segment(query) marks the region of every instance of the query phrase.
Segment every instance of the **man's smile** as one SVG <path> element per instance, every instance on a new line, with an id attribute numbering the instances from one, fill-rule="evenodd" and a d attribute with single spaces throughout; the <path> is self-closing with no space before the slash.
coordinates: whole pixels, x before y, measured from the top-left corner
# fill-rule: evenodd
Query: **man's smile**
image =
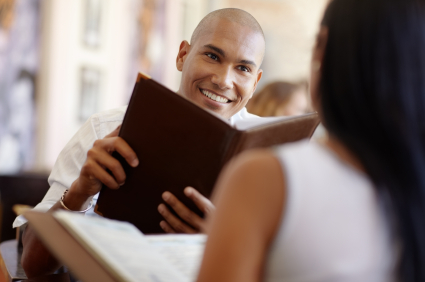
<path id="1" fill-rule="evenodd" d="M 230 103 L 233 102 L 229 99 L 225 97 L 219 95 L 210 91 L 199 88 L 200 92 L 205 96 L 210 99 L 216 102 L 223 103 Z"/>

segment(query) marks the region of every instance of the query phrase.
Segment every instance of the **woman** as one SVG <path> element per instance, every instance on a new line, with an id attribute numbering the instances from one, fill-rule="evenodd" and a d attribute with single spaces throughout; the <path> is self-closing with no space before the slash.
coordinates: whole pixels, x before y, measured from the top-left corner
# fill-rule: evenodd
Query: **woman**
<path id="1" fill-rule="evenodd" d="M 333 0 L 327 8 L 313 53 L 311 85 L 312 100 L 329 132 L 329 139 L 323 144 L 303 142 L 283 146 L 271 151 L 256 151 L 241 156 L 230 164 L 220 178 L 216 198 L 217 210 L 211 221 L 209 236 L 198 281 L 425 281 L 425 0 Z"/>

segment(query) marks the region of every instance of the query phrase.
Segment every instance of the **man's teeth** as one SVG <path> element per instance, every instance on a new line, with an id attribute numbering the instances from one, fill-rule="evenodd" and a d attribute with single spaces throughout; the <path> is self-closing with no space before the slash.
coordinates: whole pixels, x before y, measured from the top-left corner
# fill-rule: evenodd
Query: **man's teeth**
<path id="1" fill-rule="evenodd" d="M 210 91 L 205 90 L 201 90 L 202 93 L 209 98 L 215 101 L 223 103 L 227 103 L 229 100 L 220 96 L 214 94 L 209 92 Z"/>

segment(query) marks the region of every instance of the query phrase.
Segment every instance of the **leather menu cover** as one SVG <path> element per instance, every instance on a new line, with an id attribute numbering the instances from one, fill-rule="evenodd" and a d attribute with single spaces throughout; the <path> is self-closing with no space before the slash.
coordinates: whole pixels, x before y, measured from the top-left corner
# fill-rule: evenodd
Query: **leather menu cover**
<path id="1" fill-rule="evenodd" d="M 202 215 L 195 205 L 183 193 L 183 189 L 188 186 L 192 186 L 209 198 L 213 186 L 223 164 L 225 153 L 237 131 L 224 121 L 211 114 L 189 101 L 150 79 L 140 79 L 135 88 L 124 119 L 119 135 L 132 147 L 139 159 L 139 164 L 137 168 L 130 167 L 121 156 L 116 156 L 122 164 L 127 176 L 125 183 L 120 189 L 114 190 L 104 187 L 100 193 L 97 203 L 97 212 L 108 218 L 129 221 L 146 234 L 163 232 L 159 225 L 162 217 L 157 210 L 158 205 L 163 202 L 161 196 L 164 191 L 170 191 L 190 208 Z"/>
<path id="2" fill-rule="evenodd" d="M 243 131 L 242 136 L 242 140 L 238 143 L 238 147 L 233 154 L 235 154 L 252 148 L 269 147 L 274 145 L 297 141 L 302 139 L 311 137 L 319 123 L 319 121 L 317 113 L 304 114 L 306 115 L 289 117 L 283 120 L 272 122 L 268 124 Z"/>
<path id="3" fill-rule="evenodd" d="M 203 109 L 149 78 L 140 76 L 132 95 L 119 135 L 132 147 L 139 159 L 139 167 L 133 168 L 117 153 L 113 154 L 122 164 L 127 176 L 125 184 L 115 191 L 104 186 L 101 191 L 96 206 L 95 211 L 104 217 L 131 222 L 145 234 L 164 233 L 158 224 L 163 219 L 157 210 L 158 205 L 163 202 L 161 195 L 166 191 L 170 191 L 189 208 L 202 216 L 198 208 L 182 193 L 185 187 L 192 186 L 205 196 L 210 197 L 215 182 L 224 164 L 235 154 L 247 148 L 268 146 L 280 144 L 282 138 L 286 142 L 310 137 L 319 122 L 317 114 L 312 114 L 307 118 L 296 118 L 274 124 L 256 127 L 245 131 L 238 130 L 225 121 Z M 275 138 L 275 132 L 284 133 L 283 137 Z M 286 133 L 288 125 L 291 129 L 288 137 Z M 297 131 L 297 124 L 301 124 L 301 129 Z"/>

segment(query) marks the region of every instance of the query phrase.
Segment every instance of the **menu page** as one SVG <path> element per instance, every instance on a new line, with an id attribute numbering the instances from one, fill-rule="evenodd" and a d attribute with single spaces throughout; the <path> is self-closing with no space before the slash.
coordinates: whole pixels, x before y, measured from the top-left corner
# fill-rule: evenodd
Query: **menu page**
<path id="1" fill-rule="evenodd" d="M 129 223 L 98 217 L 90 217 L 64 211 L 57 211 L 54 216 L 101 264 L 105 266 L 118 281 L 191 281 L 195 280 L 204 248 L 205 236 L 201 235 L 157 235 L 145 236 L 136 227 Z"/>
<path id="2" fill-rule="evenodd" d="M 159 235 L 146 235 L 145 237 L 149 243 L 157 252 L 161 254 L 170 262 L 182 273 L 192 281 L 196 280 L 202 259 L 204 248 L 203 248 L 206 242 L 207 236 L 203 234 L 163 234 Z"/>

